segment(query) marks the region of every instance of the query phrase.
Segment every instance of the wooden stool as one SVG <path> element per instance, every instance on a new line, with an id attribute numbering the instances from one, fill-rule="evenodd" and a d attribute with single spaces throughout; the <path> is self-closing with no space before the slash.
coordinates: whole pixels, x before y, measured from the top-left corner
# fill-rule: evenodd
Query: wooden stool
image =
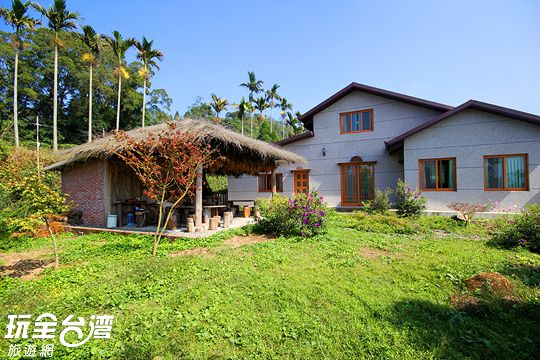
<path id="1" fill-rule="evenodd" d="M 195 228 L 194 219 L 190 217 L 190 218 L 187 219 L 187 230 L 190 234 L 191 233 L 195 231 Z"/>
<path id="2" fill-rule="evenodd" d="M 219 219 L 215 217 L 213 217 L 209 219 L 209 230 L 217 230 L 218 225 L 219 223 Z"/>
<path id="3" fill-rule="evenodd" d="M 227 211 L 225 211 L 223 217 L 223 227 L 225 228 L 229 228 L 231 223 L 232 215 L 232 213 Z"/>

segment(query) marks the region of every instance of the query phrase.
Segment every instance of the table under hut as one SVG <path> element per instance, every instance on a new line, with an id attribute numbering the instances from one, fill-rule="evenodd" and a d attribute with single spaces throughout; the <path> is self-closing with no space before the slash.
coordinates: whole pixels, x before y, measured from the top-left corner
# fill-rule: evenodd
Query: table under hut
<path id="1" fill-rule="evenodd" d="M 62 173 L 62 189 L 73 205 L 71 220 L 79 223 L 74 225 L 106 226 L 109 215 L 117 215 L 117 226 L 143 226 L 156 224 L 158 205 L 145 196 L 144 187 L 133 171 L 116 155 L 125 145 L 117 140 L 113 133 L 93 142 L 77 146 L 59 153 L 61 160 L 47 167 L 46 170 L 56 170 Z M 193 217 L 196 227 L 200 227 L 206 218 L 218 215 L 225 211 L 231 211 L 232 204 L 227 201 L 226 194 L 213 193 L 204 178 L 208 174 L 238 176 L 245 174 L 255 175 L 262 172 L 274 173 L 275 169 L 281 165 L 305 162 L 302 157 L 271 144 L 250 138 L 207 120 L 184 119 L 175 122 L 176 131 L 188 131 L 200 142 L 211 147 L 216 159 L 209 168 L 199 168 L 195 192 L 179 206 L 171 226 L 186 224 L 188 218 Z M 162 124 L 134 129 L 126 132 L 132 139 L 139 140 L 156 131 L 166 136 L 170 129 L 166 122 Z M 272 176 L 274 187 L 275 192 L 275 176 Z"/>

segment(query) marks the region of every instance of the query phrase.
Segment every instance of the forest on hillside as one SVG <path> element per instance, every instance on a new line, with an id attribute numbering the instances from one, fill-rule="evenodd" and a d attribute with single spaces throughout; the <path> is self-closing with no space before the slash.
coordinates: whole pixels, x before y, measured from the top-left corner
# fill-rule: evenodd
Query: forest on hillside
<path id="1" fill-rule="evenodd" d="M 46 145 L 51 143 L 52 135 L 53 71 L 54 60 L 52 42 L 55 36 L 52 30 L 44 28 L 24 32 L 24 47 L 19 56 L 18 73 L 18 93 L 19 135 L 22 143 L 34 143 L 36 134 L 36 116 L 39 116 L 41 142 Z M 58 76 L 58 134 L 60 147 L 85 142 L 88 134 L 88 76 L 88 64 L 81 59 L 88 51 L 75 33 L 60 33 L 61 46 L 58 56 L 59 69 Z M 93 130 L 95 137 L 114 129 L 116 120 L 117 82 L 114 73 L 117 61 L 110 48 L 104 47 L 93 69 Z M 12 45 L 12 33 L 0 32 L 0 78 L 3 79 L 0 88 L 0 138 L 10 143 L 13 136 L 13 85 L 14 49 Z M 141 126 L 141 111 L 143 79 L 138 73 L 142 64 L 137 60 L 125 65 L 129 77 L 122 82 L 122 101 L 120 123 L 122 130 Z M 165 89 L 153 89 L 148 92 L 147 98 L 146 123 L 153 124 L 161 122 L 168 118 L 172 101 Z"/>

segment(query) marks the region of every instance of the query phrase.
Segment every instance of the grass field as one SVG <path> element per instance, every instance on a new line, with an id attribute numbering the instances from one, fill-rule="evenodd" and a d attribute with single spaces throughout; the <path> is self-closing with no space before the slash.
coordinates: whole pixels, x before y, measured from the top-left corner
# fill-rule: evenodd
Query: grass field
<path id="1" fill-rule="evenodd" d="M 523 250 L 508 250 L 496 248 L 488 243 L 482 225 L 466 229 L 461 226 L 448 226 L 448 220 L 421 220 L 425 230 L 410 234 L 385 233 L 384 229 L 368 232 L 362 219 L 346 215 L 334 215 L 326 234 L 310 239 L 281 239 L 237 247 L 223 245 L 224 240 L 250 230 L 236 230 L 199 240 L 181 240 L 161 245 L 158 259 L 150 258 L 151 239 L 143 236 L 63 235 L 60 241 L 62 267 L 58 271 L 48 267 L 39 277 L 28 280 L 6 277 L 0 280 L 1 327 L 6 330 L 7 314 L 39 314 L 50 311 L 61 319 L 70 314 L 88 317 L 93 314 L 107 314 L 116 316 L 111 339 L 95 339 L 78 348 L 55 347 L 55 358 L 123 358 L 127 359 L 224 358 L 295 358 L 308 359 L 337 358 L 425 359 L 500 358 L 536 358 L 540 352 L 540 256 Z M 506 304 L 494 300 L 472 311 L 454 309 L 448 300 L 453 294 L 466 292 L 463 280 L 482 271 L 497 271 L 509 277 L 515 286 L 515 302 Z M 16 243 L 1 251 L 5 255 L 30 254 L 34 257 L 51 258 L 48 238 Z M 193 256 L 170 256 L 174 252 L 201 247 L 210 248 Z M 8 340 L 2 339 L 0 358 L 7 354 Z"/>

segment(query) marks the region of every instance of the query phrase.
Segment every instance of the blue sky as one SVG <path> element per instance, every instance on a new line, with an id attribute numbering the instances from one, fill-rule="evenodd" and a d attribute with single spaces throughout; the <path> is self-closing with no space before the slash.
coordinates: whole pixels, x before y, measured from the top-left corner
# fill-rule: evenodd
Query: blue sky
<path id="1" fill-rule="evenodd" d="M 459 1 L 319 1 L 315 0 L 235 1 L 96 0 L 82 1 L 68 0 L 69 9 L 81 12 L 85 22 L 93 25 L 98 32 L 109 33 L 115 29 L 128 36 L 140 38 L 144 35 L 155 40 L 155 46 L 166 54 L 160 71 L 154 78 L 153 87 L 163 87 L 168 91 L 174 102 L 171 110 L 183 112 L 196 96 L 208 98 L 211 92 L 235 102 L 246 92 L 237 85 L 245 80 L 249 69 L 269 87 L 275 82 L 281 85 L 281 92 L 299 111 L 304 112 L 353 81 L 453 105 L 457 105 L 471 98 L 540 114 L 540 1 Z M 51 1 L 41 0 L 47 6 Z"/>

